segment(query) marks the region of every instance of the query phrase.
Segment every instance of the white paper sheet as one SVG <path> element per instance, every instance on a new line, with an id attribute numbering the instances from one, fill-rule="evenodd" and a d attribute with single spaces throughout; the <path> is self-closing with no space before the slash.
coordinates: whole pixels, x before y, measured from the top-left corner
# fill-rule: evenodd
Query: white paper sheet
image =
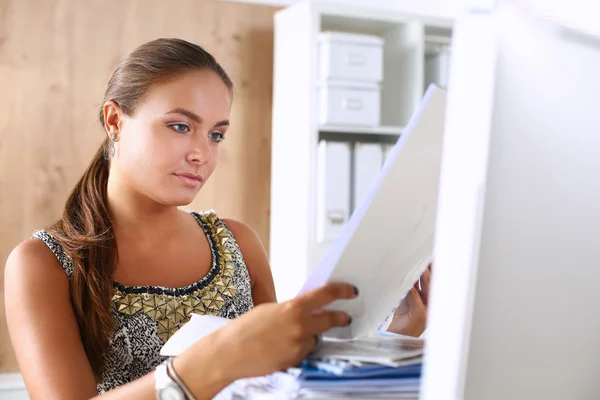
<path id="1" fill-rule="evenodd" d="M 331 281 L 343 281 L 356 285 L 360 292 L 359 299 L 336 301 L 327 308 L 348 311 L 353 318 L 352 326 L 345 328 L 337 328 L 327 332 L 327 336 L 345 338 L 362 336 L 371 334 L 376 330 L 400 299 L 404 297 L 432 260 L 434 235 L 440 172 L 446 99 L 446 92 L 431 84 L 402 135 L 388 156 L 378 180 L 369 194 L 357 208 L 343 230 L 298 294 L 304 293 Z"/>
<path id="2" fill-rule="evenodd" d="M 170 337 L 161 349 L 160 356 L 176 356 L 182 353 L 189 347 L 199 340 L 224 326 L 232 320 L 222 317 L 207 315 L 192 314 L 190 320 Z"/>

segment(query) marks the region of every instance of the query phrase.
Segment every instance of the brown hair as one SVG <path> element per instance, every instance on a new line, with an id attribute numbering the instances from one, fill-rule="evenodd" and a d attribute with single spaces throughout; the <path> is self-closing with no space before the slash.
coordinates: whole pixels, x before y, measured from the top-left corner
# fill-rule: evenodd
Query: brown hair
<path id="1" fill-rule="evenodd" d="M 109 151 L 110 141 L 106 138 L 66 201 L 63 217 L 47 230 L 62 244 L 72 261 L 74 269 L 70 284 L 72 302 L 86 354 L 96 377 L 100 378 L 105 366 L 105 356 L 113 330 L 111 297 L 114 271 L 117 259 L 117 247 L 107 201 L 107 186 L 110 162 Z M 191 70 L 206 70 L 214 73 L 221 78 L 232 95 L 233 83 L 224 70 L 216 61 L 213 56 L 199 46 L 180 39 L 158 39 L 139 46 L 121 61 L 108 82 L 103 102 L 114 101 L 126 115 L 133 115 L 139 103 L 152 85 L 164 81 Z M 99 118 L 104 128 L 104 114 L 101 106 Z"/>

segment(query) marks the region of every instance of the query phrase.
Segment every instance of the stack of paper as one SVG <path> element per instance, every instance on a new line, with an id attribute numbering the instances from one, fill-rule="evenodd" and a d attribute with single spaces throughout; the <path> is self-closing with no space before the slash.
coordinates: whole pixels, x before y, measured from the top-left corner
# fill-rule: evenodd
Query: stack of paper
<path id="1" fill-rule="evenodd" d="M 386 337 L 379 337 L 344 341 L 326 340 L 318 351 L 312 355 L 298 368 L 292 368 L 284 372 L 274 374 L 269 377 L 269 385 L 275 398 L 321 399 L 344 398 L 358 398 L 362 399 L 373 398 L 418 398 L 423 350 L 423 342 L 418 340 L 402 340 Z"/>
<path id="2" fill-rule="evenodd" d="M 423 342 L 419 340 L 403 340 L 387 337 L 344 341 L 325 341 L 321 349 L 309 357 L 298 367 L 264 377 L 237 381 L 218 396 L 217 400 L 234 399 L 268 400 L 309 399 L 391 399 L 418 399 L 423 351 Z"/>
<path id="3" fill-rule="evenodd" d="M 394 367 L 404 365 L 409 361 L 422 356 L 423 352 L 423 341 L 418 339 L 403 339 L 392 336 L 380 336 L 378 335 L 346 340 L 342 339 L 325 338 L 321 346 L 308 359 L 309 361 L 314 360 L 341 360 L 352 362 L 372 363 Z"/>

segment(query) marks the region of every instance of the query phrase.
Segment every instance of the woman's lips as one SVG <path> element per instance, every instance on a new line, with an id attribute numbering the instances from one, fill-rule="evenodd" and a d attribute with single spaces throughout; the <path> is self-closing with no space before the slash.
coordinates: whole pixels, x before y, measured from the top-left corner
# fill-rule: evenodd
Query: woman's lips
<path id="1" fill-rule="evenodd" d="M 201 185 L 205 179 L 200 175 L 189 173 L 177 173 L 175 174 L 174 174 L 180 181 L 181 182 L 187 186 L 193 187 L 197 187 Z"/>

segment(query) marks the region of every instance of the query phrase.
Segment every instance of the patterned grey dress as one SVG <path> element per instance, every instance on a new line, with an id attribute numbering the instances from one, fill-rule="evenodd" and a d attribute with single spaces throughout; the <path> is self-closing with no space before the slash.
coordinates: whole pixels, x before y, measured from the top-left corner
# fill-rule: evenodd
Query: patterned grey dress
<path id="1" fill-rule="evenodd" d="M 159 353 L 165 341 L 190 319 L 192 313 L 216 315 L 232 319 L 252 309 L 253 305 L 249 275 L 239 247 L 231 232 L 226 225 L 213 211 L 202 213 L 191 212 L 204 231 L 210 244 L 212 256 L 212 267 L 206 276 L 194 283 L 180 288 L 172 288 L 152 286 L 125 286 L 115 282 L 113 286 L 112 312 L 115 323 L 115 330 L 110 341 L 109 351 L 105 355 L 106 367 L 101 380 L 97 386 L 98 393 L 103 393 L 141 377 L 150 372 L 159 364 L 165 360 Z M 72 262 L 59 243 L 44 230 L 36 230 L 32 236 L 43 241 L 55 255 L 70 279 L 73 272 Z"/>

